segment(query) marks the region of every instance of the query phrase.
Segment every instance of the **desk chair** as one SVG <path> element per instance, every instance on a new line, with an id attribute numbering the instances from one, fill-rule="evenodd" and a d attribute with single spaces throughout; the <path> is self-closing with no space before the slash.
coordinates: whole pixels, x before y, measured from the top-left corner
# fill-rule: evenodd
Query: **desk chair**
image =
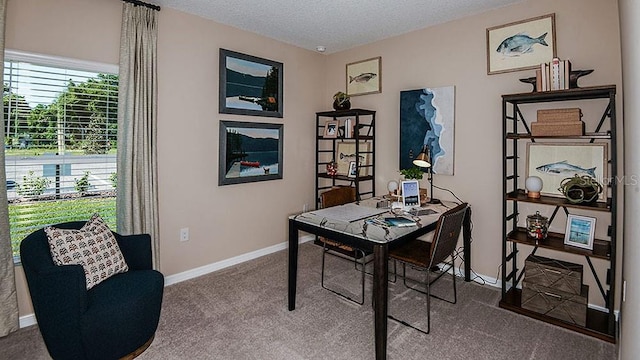
<path id="1" fill-rule="evenodd" d="M 414 239 L 399 247 L 389 250 L 389 257 L 394 260 L 394 273 L 396 260 L 402 264 L 404 285 L 408 288 L 425 294 L 427 299 L 427 327 L 426 331 L 389 315 L 389 318 L 426 334 L 430 332 L 430 298 L 434 297 L 453 304 L 457 303 L 456 278 L 455 273 L 454 254 L 463 223 L 468 204 L 464 203 L 444 213 L 439 217 L 431 242 Z M 453 284 L 453 301 L 431 294 L 431 285 L 443 276 L 443 275 L 451 269 Z M 406 269 L 406 264 L 418 270 L 426 272 L 425 291 L 407 284 Z M 431 280 L 431 269 L 441 263 L 448 264 L 435 279 Z M 447 258 L 451 258 L 450 264 L 446 262 Z"/>
<path id="2" fill-rule="evenodd" d="M 364 301 L 365 279 L 365 273 L 366 255 L 364 251 L 336 241 L 319 236 L 319 241 L 323 243 L 322 264 L 321 286 L 325 289 L 350 301 L 362 305 Z M 325 285 L 325 257 L 327 253 L 350 261 L 354 261 L 354 265 L 357 271 L 359 264 L 361 267 L 361 293 L 360 300 L 354 299 L 345 294 L 330 288 Z M 320 206 L 324 208 L 340 205 L 356 201 L 355 187 L 337 187 L 320 194 Z M 349 254 L 353 254 L 353 259 Z"/>

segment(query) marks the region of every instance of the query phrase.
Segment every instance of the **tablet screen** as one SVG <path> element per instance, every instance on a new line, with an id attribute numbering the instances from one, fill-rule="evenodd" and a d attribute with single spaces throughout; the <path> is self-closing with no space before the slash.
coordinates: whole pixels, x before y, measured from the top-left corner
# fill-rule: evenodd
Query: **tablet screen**
<path id="1" fill-rule="evenodd" d="M 411 180 L 409 181 L 404 181 L 403 180 L 401 190 L 402 188 L 403 203 L 404 208 L 417 207 L 420 205 L 419 184 L 417 180 Z"/>

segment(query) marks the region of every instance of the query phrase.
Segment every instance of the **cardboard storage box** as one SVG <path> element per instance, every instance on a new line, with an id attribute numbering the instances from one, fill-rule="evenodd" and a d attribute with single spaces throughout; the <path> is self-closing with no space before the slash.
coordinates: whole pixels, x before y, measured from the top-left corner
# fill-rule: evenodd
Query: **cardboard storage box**
<path id="1" fill-rule="evenodd" d="M 521 306 L 526 309 L 571 323 L 582 326 L 586 326 L 588 291 L 588 285 L 582 285 L 581 291 L 580 295 L 567 293 L 535 284 L 523 282 Z"/>
<path id="2" fill-rule="evenodd" d="M 567 108 L 563 109 L 542 109 L 537 111 L 537 121 L 546 123 L 551 122 L 569 122 L 573 121 L 576 122 L 581 120 L 582 114 L 580 108 Z"/>
<path id="3" fill-rule="evenodd" d="M 531 123 L 531 132 L 532 136 L 577 136 L 584 135 L 584 124 L 582 121 L 574 122 L 570 122 L 560 121 L 558 122 L 535 122 Z"/>
<path id="4" fill-rule="evenodd" d="M 582 291 L 583 273 L 583 265 L 563 261 L 534 255 L 529 255 L 525 261 L 524 273 L 525 272 L 523 281 L 529 284 L 533 284 L 567 293 L 579 295 Z"/>

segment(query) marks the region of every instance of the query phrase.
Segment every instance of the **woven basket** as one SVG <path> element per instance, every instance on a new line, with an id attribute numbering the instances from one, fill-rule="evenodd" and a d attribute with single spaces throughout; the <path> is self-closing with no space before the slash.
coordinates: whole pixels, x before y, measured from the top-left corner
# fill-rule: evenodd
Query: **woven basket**
<path id="1" fill-rule="evenodd" d="M 563 109 L 546 109 L 537 111 L 537 121 L 546 123 L 553 122 L 568 122 L 572 121 L 576 122 L 581 120 L 582 113 L 580 108 L 567 108 Z"/>

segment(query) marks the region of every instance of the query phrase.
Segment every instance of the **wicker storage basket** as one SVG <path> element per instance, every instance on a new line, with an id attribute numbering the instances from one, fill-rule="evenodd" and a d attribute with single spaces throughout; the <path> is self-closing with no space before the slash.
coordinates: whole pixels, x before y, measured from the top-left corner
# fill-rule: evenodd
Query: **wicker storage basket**
<path id="1" fill-rule="evenodd" d="M 534 136 L 577 136 L 584 135 L 584 123 L 581 121 L 573 121 L 569 122 L 562 121 L 558 122 L 531 122 L 531 134 Z"/>
<path id="2" fill-rule="evenodd" d="M 581 109 L 579 108 L 565 108 L 563 109 L 542 109 L 537 111 L 537 121 L 546 123 L 551 122 L 559 122 L 580 121 L 582 116 Z"/>

